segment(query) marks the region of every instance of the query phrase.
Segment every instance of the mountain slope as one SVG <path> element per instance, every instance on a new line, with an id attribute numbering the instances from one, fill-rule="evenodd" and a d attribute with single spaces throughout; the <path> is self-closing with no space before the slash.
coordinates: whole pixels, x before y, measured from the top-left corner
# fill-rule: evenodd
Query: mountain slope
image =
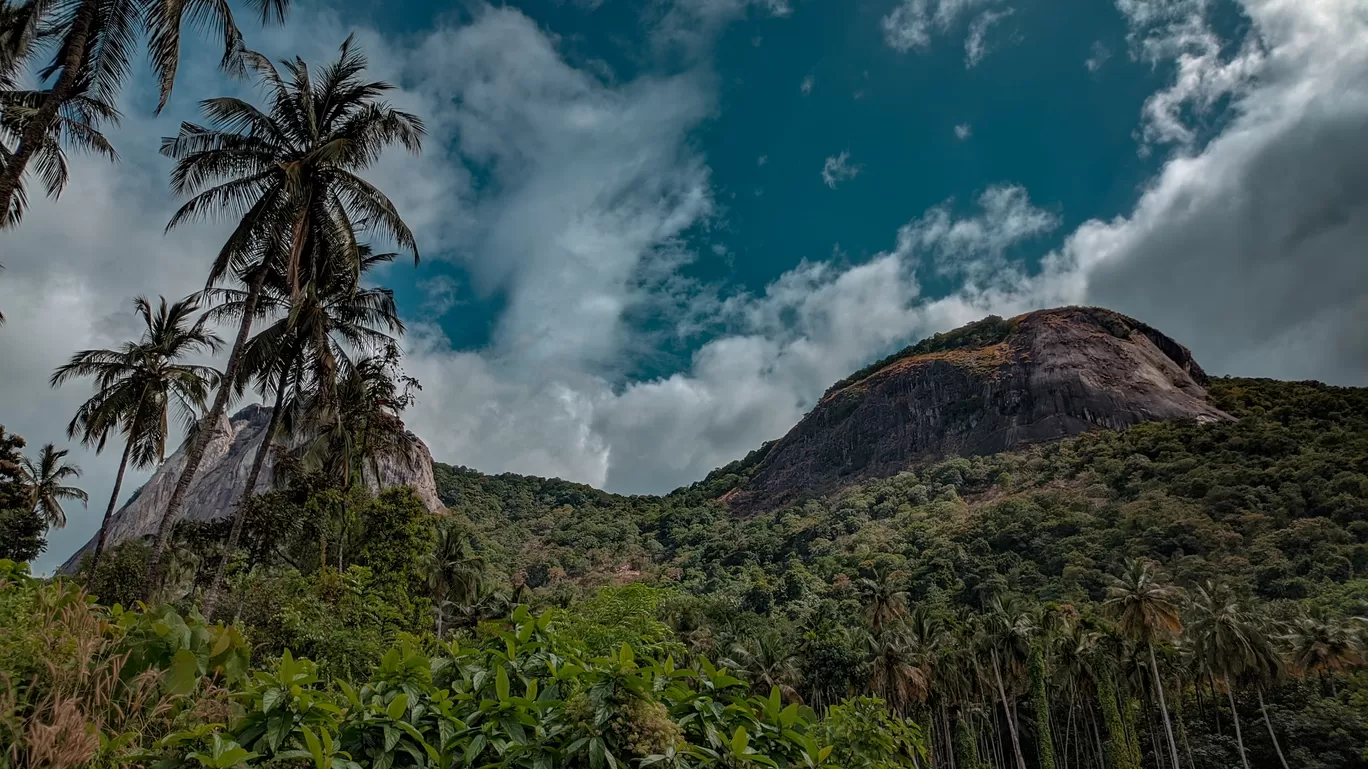
<path id="1" fill-rule="evenodd" d="M 1036 312 L 1008 320 L 992 317 L 919 343 L 834 385 L 800 423 L 768 450 L 752 479 L 725 499 L 733 509 L 745 512 L 770 509 L 865 478 L 888 476 L 917 463 L 949 456 L 987 455 L 1096 429 L 1122 429 L 1143 422 L 1177 420 L 1219 421 L 1230 418 L 1209 403 L 1203 385 L 1208 379 L 1185 347 L 1139 321 L 1104 309 L 1070 307 Z"/>

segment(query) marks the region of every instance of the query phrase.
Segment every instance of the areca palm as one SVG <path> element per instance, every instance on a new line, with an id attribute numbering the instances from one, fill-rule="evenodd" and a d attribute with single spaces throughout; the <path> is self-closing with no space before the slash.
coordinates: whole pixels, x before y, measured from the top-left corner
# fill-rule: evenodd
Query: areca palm
<path id="1" fill-rule="evenodd" d="M 183 362 L 189 356 L 212 353 L 220 348 L 223 342 L 207 325 L 207 317 L 193 318 L 199 306 L 191 297 L 168 305 L 164 296 L 155 312 L 149 300 L 139 296 L 133 304 L 145 327 L 139 338 L 114 349 L 95 349 L 78 352 L 52 375 L 50 383 L 54 388 L 75 377 L 93 377 L 95 394 L 79 408 L 67 427 L 67 434 L 102 453 L 111 435 L 121 433 L 125 439 L 124 450 L 92 558 L 91 573 L 98 567 L 126 470 L 131 462 L 136 469 L 160 464 L 165 456 L 172 412 L 186 430 L 192 428 L 218 373 L 211 368 Z"/>
<path id="2" fill-rule="evenodd" d="M 1155 644 L 1180 633 L 1183 627 L 1181 612 L 1182 595 L 1179 589 L 1160 583 L 1147 565 L 1137 560 L 1127 559 L 1122 575 L 1109 577 L 1106 604 L 1115 613 L 1122 633 L 1140 643 L 1148 653 L 1149 665 L 1170 749 L 1172 766 L 1179 766 L 1178 753 L 1154 648 Z"/>
<path id="3" fill-rule="evenodd" d="M 241 67 L 242 39 L 229 4 L 220 0 L 68 0 L 30 0 L 10 6 L 11 16 L 35 27 L 41 25 L 55 52 L 52 61 L 38 72 L 41 81 L 52 83 L 26 100 L 22 118 L 9 124 L 9 132 L 17 139 L 12 152 L 6 150 L 0 170 L 0 229 L 17 224 L 23 212 L 23 179 L 30 163 L 35 162 L 51 194 L 61 190 L 52 186 L 52 155 L 59 155 L 62 141 L 85 142 L 85 138 L 64 124 L 91 104 L 105 105 L 103 117 L 112 121 L 118 119 L 111 107 L 132 71 L 131 65 L 140 41 L 145 41 L 151 67 L 159 82 L 159 111 L 166 103 L 174 86 L 184 26 L 222 35 L 224 68 L 232 71 Z M 32 36 L 16 30 L 11 36 L 10 68 L 16 71 L 32 51 Z M 248 0 L 263 22 L 283 18 L 290 0 Z"/>
<path id="4" fill-rule="evenodd" d="M 301 294 L 294 294 L 278 264 L 271 268 L 256 309 L 260 318 L 275 318 L 273 323 L 259 332 L 244 348 L 238 384 L 239 392 L 254 378 L 261 393 L 274 392 L 274 401 L 261 445 L 256 451 L 234 519 L 227 544 L 205 598 L 203 612 L 210 617 L 228 565 L 240 539 L 248 507 L 267 456 L 284 420 L 291 431 L 299 418 L 287 418 L 287 411 L 299 411 L 309 397 L 327 399 L 340 369 L 349 366 L 353 351 L 380 349 L 405 329 L 399 318 L 392 291 L 382 288 L 367 288 L 356 285 L 352 271 L 336 261 L 328 265 Z M 221 301 L 210 315 L 219 320 L 240 319 L 247 306 L 247 298 L 241 290 L 220 289 L 210 293 Z M 363 246 L 361 273 L 393 260 L 397 254 L 373 254 Z"/>
<path id="5" fill-rule="evenodd" d="M 209 99 L 200 104 L 211 125 L 183 124 L 178 136 L 163 140 L 162 154 L 177 160 L 171 180 L 174 192 L 192 196 L 171 219 L 168 229 L 196 219 L 219 217 L 238 218 L 238 224 L 212 264 L 207 283 L 210 288 L 233 276 L 246 282 L 241 320 L 221 385 L 208 415 L 208 425 L 216 425 L 228 406 L 230 384 L 235 383 L 265 282 L 273 268 L 284 271 L 293 295 L 336 258 L 358 276 L 362 268 L 362 251 L 356 231 L 364 229 L 390 239 L 419 257 L 413 235 L 388 197 L 357 174 L 372 165 L 386 148 L 397 144 L 417 153 L 425 130 L 419 118 L 391 107 L 380 99 L 393 86 L 362 78 L 368 61 L 347 38 L 336 61 L 315 75 L 301 59 L 283 63 L 288 80 L 264 56 L 244 51 L 242 60 L 259 75 L 268 103 L 264 110 L 236 97 Z M 157 582 L 160 557 L 210 438 L 207 429 L 191 443 L 185 466 L 159 523 L 156 543 L 149 561 L 148 590 Z"/>
<path id="6" fill-rule="evenodd" d="M 69 450 L 58 450 L 50 443 L 43 446 L 36 461 L 25 456 L 21 464 L 21 476 L 34 513 L 41 517 L 49 527 L 60 528 L 66 525 L 66 516 L 62 503 L 67 500 L 78 500 L 84 504 L 88 502 L 88 494 L 78 487 L 66 485 L 69 479 L 79 478 L 82 472 L 79 466 L 65 461 Z"/>

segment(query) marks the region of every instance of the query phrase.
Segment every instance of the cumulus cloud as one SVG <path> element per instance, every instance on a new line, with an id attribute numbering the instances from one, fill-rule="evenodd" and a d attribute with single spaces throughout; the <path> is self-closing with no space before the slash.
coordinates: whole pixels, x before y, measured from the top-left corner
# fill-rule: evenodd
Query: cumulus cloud
<path id="1" fill-rule="evenodd" d="M 855 178 L 862 168 L 858 165 L 854 165 L 849 162 L 849 151 L 843 151 L 837 155 L 826 158 L 821 173 L 822 180 L 830 189 L 835 189 L 840 182 Z"/>
<path id="2" fill-rule="evenodd" d="M 967 123 L 963 124 L 959 124 L 954 127 L 954 133 L 957 139 L 961 141 L 964 141 L 972 137 L 972 126 Z"/>
<path id="3" fill-rule="evenodd" d="M 1012 9 L 995 10 L 1001 0 L 903 0 L 893 10 L 881 18 L 881 27 L 886 45 L 899 52 L 927 49 L 931 45 L 933 34 L 948 34 L 966 18 L 973 17 L 965 40 L 966 66 L 974 67 L 988 51 L 987 32 L 992 25 L 1011 13 Z"/>
<path id="4" fill-rule="evenodd" d="M 1096 73 L 1110 60 L 1112 53 L 1101 41 L 1095 41 L 1090 50 L 1090 56 L 1085 61 L 1085 67 L 1091 72 Z"/>
<path id="5" fill-rule="evenodd" d="M 807 96 L 812 92 L 815 82 L 814 76 L 810 75 L 805 76 L 800 85 L 800 91 L 802 95 Z"/>

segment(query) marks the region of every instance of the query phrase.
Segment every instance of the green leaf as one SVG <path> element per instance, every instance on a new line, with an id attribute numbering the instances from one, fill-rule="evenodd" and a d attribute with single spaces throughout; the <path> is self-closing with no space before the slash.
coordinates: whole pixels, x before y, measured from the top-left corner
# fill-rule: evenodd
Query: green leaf
<path id="1" fill-rule="evenodd" d="M 261 709 L 262 713 L 268 713 L 283 701 L 286 697 L 287 693 L 284 689 L 276 687 L 272 687 L 263 692 L 261 703 Z"/>
<path id="2" fill-rule="evenodd" d="M 495 685 L 497 697 L 501 702 L 508 700 L 510 692 L 510 682 L 507 672 L 503 666 L 496 667 L 496 676 Z"/>
<path id="3" fill-rule="evenodd" d="M 400 693 L 390 703 L 386 711 L 389 718 L 396 721 L 401 719 L 408 707 L 409 698 L 407 694 Z"/>
<path id="4" fill-rule="evenodd" d="M 749 736 L 744 726 L 738 726 L 730 741 L 730 747 L 734 756 L 740 756 L 744 755 L 749 741 Z"/>
<path id="5" fill-rule="evenodd" d="M 194 653 L 186 649 L 181 649 L 175 653 L 164 680 L 167 692 L 174 695 L 187 695 L 194 691 L 199 680 L 198 665 L 198 659 Z"/>
<path id="6" fill-rule="evenodd" d="M 466 748 L 464 759 L 467 765 L 472 765 L 485 749 L 487 742 L 486 737 L 482 734 L 475 737 Z"/>
<path id="7" fill-rule="evenodd" d="M 635 662 L 634 654 L 629 644 L 624 642 L 621 647 L 619 653 L 619 662 L 624 665 L 631 665 Z"/>
<path id="8" fill-rule="evenodd" d="M 599 769 L 605 762 L 606 749 L 603 741 L 600 737 L 595 737 L 590 740 L 589 747 L 590 765 L 592 769 Z"/>

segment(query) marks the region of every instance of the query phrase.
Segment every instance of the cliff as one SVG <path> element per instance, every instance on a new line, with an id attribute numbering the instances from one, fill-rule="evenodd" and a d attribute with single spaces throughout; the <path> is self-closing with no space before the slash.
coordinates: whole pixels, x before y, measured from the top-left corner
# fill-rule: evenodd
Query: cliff
<path id="1" fill-rule="evenodd" d="M 247 476 L 269 420 L 269 408 L 252 404 L 221 422 L 221 429 L 208 445 L 197 476 L 189 488 L 183 509 L 183 519 L 205 521 L 229 517 L 245 488 Z M 112 518 L 107 547 L 124 540 L 154 534 L 185 463 L 186 444 L 182 445 Z M 437 495 L 429 449 L 415 437 L 420 456 L 411 468 L 398 459 L 380 459 L 378 482 L 368 467 L 363 474 L 365 483 L 372 488 L 411 485 L 428 509 L 434 513 L 444 509 Z M 269 453 L 256 487 L 258 492 L 270 489 L 274 478 L 274 459 Z M 94 546 L 93 538 L 61 567 L 64 572 L 73 569 L 83 553 Z"/>
<path id="2" fill-rule="evenodd" d="M 767 451 L 748 481 L 723 497 L 733 509 L 743 512 L 770 509 L 867 478 L 892 475 L 918 462 L 954 455 L 984 455 L 1097 429 L 1120 429 L 1153 420 L 1225 420 L 1231 418 L 1208 402 L 1205 374 L 1184 346 L 1139 321 L 1104 309 L 1071 307 L 1035 312 L 1007 320 L 992 317 L 924 341 L 867 368 L 832 387 L 805 418 Z"/>

